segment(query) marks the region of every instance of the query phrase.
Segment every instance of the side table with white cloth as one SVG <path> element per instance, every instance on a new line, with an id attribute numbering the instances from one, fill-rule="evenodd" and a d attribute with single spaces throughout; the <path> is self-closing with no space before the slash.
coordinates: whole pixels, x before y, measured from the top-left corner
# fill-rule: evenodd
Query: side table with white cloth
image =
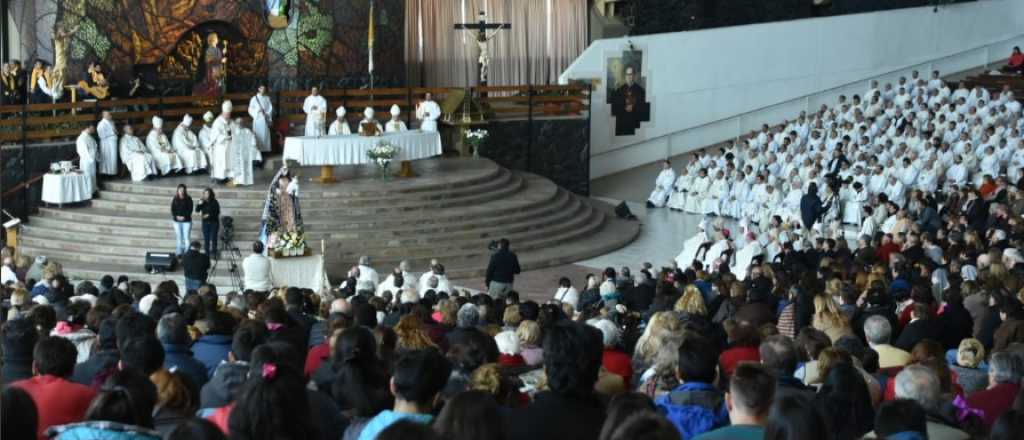
<path id="1" fill-rule="evenodd" d="M 91 200 L 94 190 L 91 178 L 87 174 L 79 172 L 70 172 L 68 173 L 48 173 L 43 176 L 42 197 L 42 201 L 49 204 L 57 204 L 59 207 L 66 203 L 74 203 Z"/>
<path id="2" fill-rule="evenodd" d="M 323 255 L 312 255 L 303 257 L 275 258 L 270 258 L 271 266 L 270 276 L 272 286 L 276 288 L 286 286 L 312 290 L 318 293 L 324 292 L 325 287 L 329 289 L 330 285 L 325 270 Z"/>
<path id="3" fill-rule="evenodd" d="M 285 139 L 283 160 L 294 160 L 303 166 L 321 166 L 321 182 L 333 182 L 333 166 L 368 164 L 372 162 L 367 153 L 372 148 L 384 141 L 393 145 L 398 149 L 394 161 L 408 161 L 442 155 L 442 147 L 440 134 L 436 132 L 425 132 L 417 129 L 403 132 L 387 133 L 380 136 L 371 137 L 356 135 L 350 135 L 289 137 Z"/>

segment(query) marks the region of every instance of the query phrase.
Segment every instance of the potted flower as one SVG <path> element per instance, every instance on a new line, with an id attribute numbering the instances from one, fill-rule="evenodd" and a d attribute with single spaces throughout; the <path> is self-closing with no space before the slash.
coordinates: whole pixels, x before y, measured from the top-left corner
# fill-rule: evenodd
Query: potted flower
<path id="1" fill-rule="evenodd" d="M 388 169 L 391 163 L 396 156 L 398 151 L 396 146 L 387 142 L 382 141 L 367 151 L 368 156 L 377 166 L 379 171 L 382 176 L 387 175 Z"/>
<path id="2" fill-rule="evenodd" d="M 489 135 L 488 131 L 485 129 L 477 129 L 475 130 L 466 130 L 463 136 L 463 140 L 465 144 L 469 145 L 472 149 L 474 157 L 479 157 L 479 152 L 480 148 L 486 141 Z"/>

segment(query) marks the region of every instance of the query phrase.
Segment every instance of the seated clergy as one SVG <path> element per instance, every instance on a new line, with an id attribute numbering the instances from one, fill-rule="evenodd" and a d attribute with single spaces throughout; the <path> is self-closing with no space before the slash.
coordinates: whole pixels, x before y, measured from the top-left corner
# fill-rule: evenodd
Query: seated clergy
<path id="1" fill-rule="evenodd" d="M 346 135 L 351 134 L 350 128 L 345 118 L 346 110 L 344 106 L 339 106 L 336 110 L 336 120 L 332 122 L 329 128 L 328 135 L 334 136 L 335 135 Z"/>
<path id="2" fill-rule="evenodd" d="M 675 182 L 672 193 L 669 198 L 667 205 L 668 208 L 675 211 L 679 211 L 684 210 L 689 187 L 692 181 L 692 177 L 689 173 L 689 168 L 683 167 Z"/>
<path id="3" fill-rule="evenodd" d="M 655 187 L 647 201 L 647 208 L 664 207 L 672 193 L 672 189 L 676 179 L 676 176 L 669 160 L 662 161 L 662 169 L 658 175 L 655 182 Z"/>
<path id="4" fill-rule="evenodd" d="M 197 136 L 192 132 L 191 127 L 193 120 L 191 116 L 186 114 L 183 118 L 182 122 L 176 127 L 172 136 L 172 143 L 175 150 L 183 162 L 186 172 L 190 174 L 206 169 L 208 165 L 206 154 L 201 148 Z"/>
<path id="5" fill-rule="evenodd" d="M 169 140 L 162 130 L 163 126 L 163 122 L 162 118 L 154 116 L 152 120 L 152 128 L 146 139 L 146 145 L 150 153 L 153 157 L 161 174 L 164 175 L 174 172 L 180 172 L 183 168 L 183 164 L 181 159 L 174 150 Z"/>
<path id="6" fill-rule="evenodd" d="M 213 136 L 212 125 L 216 116 L 208 110 L 203 116 L 204 123 L 199 132 L 198 136 L 198 140 L 200 147 L 206 155 L 209 162 L 212 155 Z"/>
<path id="7" fill-rule="evenodd" d="M 364 134 L 364 133 L 368 127 L 372 127 L 370 134 L 378 134 L 382 133 L 382 131 L 379 122 L 374 119 L 375 112 L 372 107 L 368 107 L 363 111 L 364 117 L 360 122 L 358 129 L 358 134 Z"/>
<path id="8" fill-rule="evenodd" d="M 398 105 L 394 104 L 390 109 L 391 119 L 387 123 L 385 127 L 385 131 L 389 133 L 396 132 L 402 132 L 407 131 L 407 126 L 400 118 L 401 111 Z"/>
<path id="9" fill-rule="evenodd" d="M 718 169 L 712 182 L 708 189 L 704 194 L 702 202 L 702 210 L 703 214 L 717 216 L 721 214 L 720 203 L 729 193 L 730 189 L 726 180 L 723 170 Z"/>
<path id="10" fill-rule="evenodd" d="M 707 176 L 708 170 L 702 167 L 698 172 L 697 176 L 692 182 L 685 204 L 685 211 L 690 213 L 699 214 L 703 213 L 702 206 L 704 195 L 709 190 L 711 183 L 711 179 Z"/>
<path id="11" fill-rule="evenodd" d="M 868 193 L 860 182 L 855 182 L 843 186 L 840 191 L 840 198 L 843 203 L 842 211 L 843 223 L 857 225 L 861 225 L 861 215 L 863 207 L 868 200 Z"/>
<path id="12" fill-rule="evenodd" d="M 121 159 L 128 169 L 131 175 L 132 180 L 137 182 L 145 179 L 158 173 L 155 160 L 138 137 L 134 136 L 133 128 L 131 124 L 125 124 L 122 137 L 120 141 L 120 152 Z"/>

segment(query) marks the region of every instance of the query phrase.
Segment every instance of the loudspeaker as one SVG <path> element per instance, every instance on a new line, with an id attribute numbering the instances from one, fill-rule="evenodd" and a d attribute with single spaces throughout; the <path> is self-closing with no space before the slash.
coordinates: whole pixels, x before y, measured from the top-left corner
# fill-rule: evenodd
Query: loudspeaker
<path id="1" fill-rule="evenodd" d="M 177 259 L 174 253 L 169 253 L 147 252 L 145 257 L 144 268 L 148 273 L 153 273 L 174 272 L 177 263 Z"/>
<path id="2" fill-rule="evenodd" d="M 625 202 L 621 202 L 615 209 L 615 213 L 618 217 L 622 219 L 633 220 L 637 220 L 636 216 L 632 214 L 629 208 Z"/>

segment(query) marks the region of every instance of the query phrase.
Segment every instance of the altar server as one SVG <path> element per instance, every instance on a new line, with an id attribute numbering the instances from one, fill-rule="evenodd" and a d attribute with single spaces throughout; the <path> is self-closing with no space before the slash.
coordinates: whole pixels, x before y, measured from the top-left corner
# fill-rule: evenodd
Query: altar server
<path id="1" fill-rule="evenodd" d="M 155 160 L 138 137 L 134 136 L 133 128 L 131 124 L 125 124 L 123 131 L 123 135 L 120 140 L 120 155 L 131 175 L 132 180 L 137 182 L 142 181 L 149 177 L 157 174 L 157 169 Z"/>
<path id="2" fill-rule="evenodd" d="M 79 167 L 85 175 L 87 175 L 90 179 L 93 191 L 98 190 L 96 177 L 98 145 L 93 136 L 95 129 L 91 124 L 85 128 L 80 134 L 76 141 L 76 150 L 79 157 Z"/>
<path id="3" fill-rule="evenodd" d="M 197 136 L 192 132 L 191 127 L 193 120 L 191 116 L 186 114 L 183 118 L 182 122 L 177 126 L 172 135 L 172 145 L 184 164 L 185 171 L 190 174 L 204 170 L 208 167 L 207 157 L 200 147 Z"/>
<path id="4" fill-rule="evenodd" d="M 232 126 L 232 163 L 231 167 L 233 172 L 232 177 L 233 184 L 247 186 L 253 184 L 253 161 L 262 161 L 262 156 L 256 145 L 256 141 L 253 132 L 244 126 L 244 122 L 242 118 L 237 118 Z"/>
<path id="5" fill-rule="evenodd" d="M 211 178 L 218 181 L 222 181 L 233 177 L 231 166 L 232 166 L 232 139 L 231 122 L 230 118 L 232 110 L 232 105 L 230 101 L 225 101 L 221 106 L 222 113 L 213 123 L 211 130 L 211 156 L 210 161 L 211 167 Z"/>
<path id="6" fill-rule="evenodd" d="M 429 132 L 436 132 L 438 129 L 437 121 L 441 115 L 441 108 L 432 98 L 432 93 L 426 93 L 424 100 L 417 106 L 416 113 L 416 117 L 421 121 L 420 126 L 421 130 Z"/>
<path id="7" fill-rule="evenodd" d="M 266 86 L 260 85 L 257 90 L 257 94 L 250 99 L 248 108 L 248 112 L 252 120 L 252 130 L 255 136 L 257 149 L 262 152 L 271 152 L 271 127 L 273 119 L 273 106 L 270 99 L 266 94 Z"/>
<path id="8" fill-rule="evenodd" d="M 382 131 L 379 123 L 374 117 L 375 113 L 372 107 L 368 107 L 363 110 L 364 118 L 360 121 L 358 129 L 358 133 L 360 134 L 364 133 L 364 125 L 372 125 L 376 127 L 375 133 L 382 133 Z"/>
<path id="9" fill-rule="evenodd" d="M 181 159 L 174 150 L 166 135 L 162 132 L 163 124 L 163 119 L 154 115 L 152 119 L 152 128 L 146 139 L 146 145 L 155 160 L 162 175 L 179 172 L 183 169 L 183 164 Z"/>
<path id="10" fill-rule="evenodd" d="M 330 125 L 328 135 L 346 135 L 351 134 L 350 128 L 345 118 L 346 110 L 344 106 L 339 106 L 336 110 L 336 120 Z"/>
<path id="11" fill-rule="evenodd" d="M 669 160 L 662 161 L 662 170 L 658 175 L 655 182 L 655 187 L 646 203 L 647 208 L 664 207 L 670 196 L 676 179 L 676 175 Z"/>
<path id="12" fill-rule="evenodd" d="M 100 141 L 98 172 L 104 175 L 118 175 L 118 137 L 116 129 L 111 113 L 108 111 L 103 111 L 101 120 L 97 126 L 97 131 Z"/>
<path id="13" fill-rule="evenodd" d="M 397 104 L 393 104 L 390 109 L 391 119 L 387 123 L 385 127 L 385 131 L 389 133 L 396 132 L 402 132 L 407 131 L 407 126 L 400 118 L 401 111 Z"/>
<path id="14" fill-rule="evenodd" d="M 304 136 L 320 136 L 324 134 L 324 127 L 326 120 L 326 113 L 328 108 L 326 99 L 319 95 L 319 89 L 316 87 L 312 87 L 310 96 L 306 97 L 303 104 L 303 110 L 306 114 L 306 123 L 304 131 Z"/>

